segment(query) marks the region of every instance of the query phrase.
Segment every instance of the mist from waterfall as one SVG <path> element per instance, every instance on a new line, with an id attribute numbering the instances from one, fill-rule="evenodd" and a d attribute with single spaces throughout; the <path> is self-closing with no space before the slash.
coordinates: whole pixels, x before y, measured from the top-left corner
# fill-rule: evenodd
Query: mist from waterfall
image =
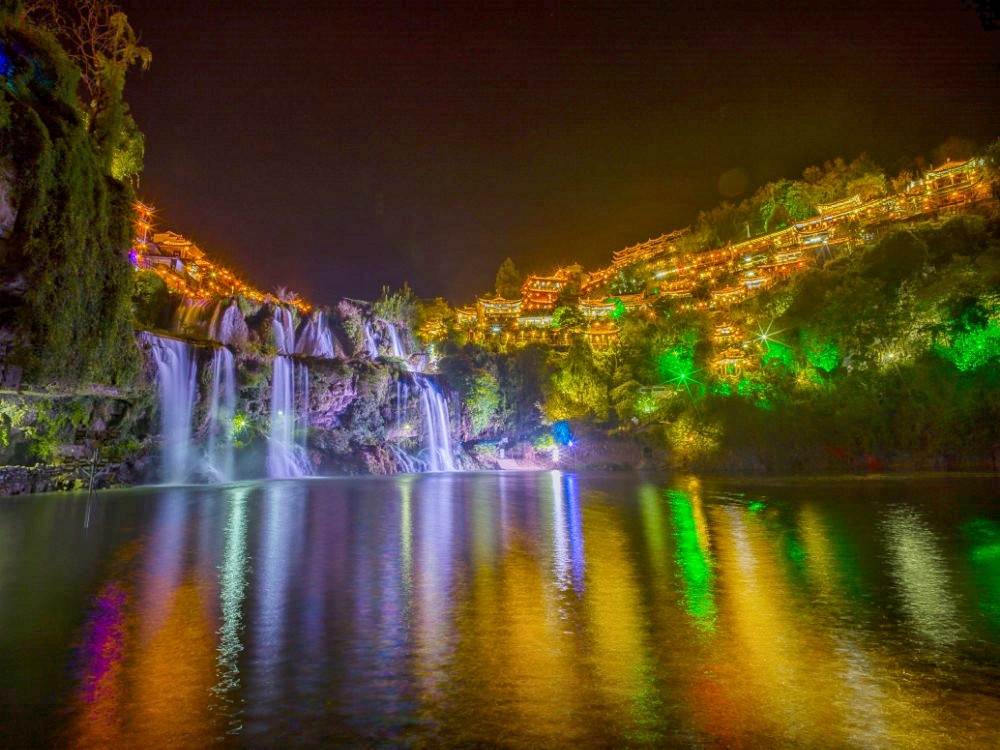
<path id="1" fill-rule="evenodd" d="M 191 447 L 193 407 L 195 399 L 197 366 L 192 356 L 191 347 L 185 342 L 144 332 L 143 337 L 149 342 L 157 370 L 157 379 L 159 391 L 163 464 L 162 477 L 167 484 L 179 484 L 188 480 L 191 469 Z"/>

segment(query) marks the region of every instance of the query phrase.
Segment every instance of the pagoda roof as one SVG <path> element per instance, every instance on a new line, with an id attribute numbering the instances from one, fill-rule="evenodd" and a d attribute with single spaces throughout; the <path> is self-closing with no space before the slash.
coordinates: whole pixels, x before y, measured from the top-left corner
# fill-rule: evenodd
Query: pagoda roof
<path id="1" fill-rule="evenodd" d="M 839 213 L 857 208 L 862 205 L 860 194 L 856 194 L 852 196 L 834 201 L 816 204 L 817 209 L 821 215 L 834 214 Z"/>
<path id="2" fill-rule="evenodd" d="M 947 161 L 935 170 L 929 171 L 925 174 L 925 179 L 934 179 L 951 173 L 973 168 L 977 166 L 977 162 L 972 159 L 962 161 Z"/>

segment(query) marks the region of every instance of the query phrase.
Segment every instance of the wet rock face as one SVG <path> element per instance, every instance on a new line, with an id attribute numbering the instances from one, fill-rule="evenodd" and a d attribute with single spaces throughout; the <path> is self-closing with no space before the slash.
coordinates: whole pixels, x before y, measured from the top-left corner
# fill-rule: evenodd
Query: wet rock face
<path id="1" fill-rule="evenodd" d="M 310 367 L 310 427 L 326 430 L 333 429 L 339 426 L 345 413 L 358 396 L 357 377 L 353 371 L 333 365 L 318 365 Z"/>

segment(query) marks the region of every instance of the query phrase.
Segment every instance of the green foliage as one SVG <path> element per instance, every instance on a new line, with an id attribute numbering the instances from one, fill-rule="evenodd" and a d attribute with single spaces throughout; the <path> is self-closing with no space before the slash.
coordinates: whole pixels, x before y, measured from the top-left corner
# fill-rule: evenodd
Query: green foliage
<path id="1" fill-rule="evenodd" d="M 614 308 L 610 315 L 611 319 L 618 321 L 625 315 L 627 311 L 625 305 L 621 299 L 614 298 Z"/>
<path id="2" fill-rule="evenodd" d="M 974 299 L 966 299 L 959 309 L 956 319 L 950 322 L 949 330 L 944 342 L 935 344 L 934 351 L 963 372 L 973 371 L 1000 358 L 1000 301 L 992 295 L 984 300 Z"/>
<path id="3" fill-rule="evenodd" d="M 165 283 L 159 275 L 151 271 L 142 271 L 134 272 L 134 278 L 132 299 L 133 313 L 142 328 L 165 328 L 169 323 L 170 305 L 170 295 Z"/>
<path id="4" fill-rule="evenodd" d="M 609 286 L 612 295 L 632 295 L 642 292 L 646 287 L 649 280 L 649 275 L 643 266 L 635 265 L 627 268 L 620 269 L 611 280 Z"/>
<path id="5" fill-rule="evenodd" d="M 552 420 L 570 420 L 590 417 L 600 422 L 606 421 L 610 415 L 609 383 L 607 377 L 595 363 L 590 348 L 583 342 L 575 341 L 566 352 L 552 352 L 548 364 L 549 375 L 543 386 L 545 415 Z"/>
<path id="6" fill-rule="evenodd" d="M 665 436 L 674 461 L 679 467 L 690 468 L 695 462 L 704 460 L 712 456 L 720 447 L 721 430 L 718 426 L 687 412 L 667 425 Z"/>
<path id="7" fill-rule="evenodd" d="M 479 370 L 473 377 L 470 392 L 462 401 L 470 416 L 473 429 L 478 433 L 489 432 L 491 426 L 495 427 L 502 423 L 501 416 L 502 399 L 498 379 L 494 374 L 485 370 Z"/>
<path id="8" fill-rule="evenodd" d="M 145 151 L 145 139 L 131 115 L 125 114 L 122 123 L 121 134 L 117 144 L 112 150 L 110 173 L 117 180 L 134 184 L 143 170 Z"/>
<path id="9" fill-rule="evenodd" d="M 416 315 L 417 301 L 408 283 L 404 282 L 402 288 L 394 292 L 387 286 L 383 287 L 380 297 L 372 306 L 377 317 L 387 322 L 406 326 L 412 330 Z"/>
<path id="10" fill-rule="evenodd" d="M 13 442 L 15 433 L 20 436 L 19 440 L 26 444 L 31 457 L 42 463 L 58 462 L 58 449 L 61 444 L 73 442 L 76 431 L 86 426 L 91 418 L 91 405 L 84 397 L 74 398 L 52 399 L 48 398 L 23 401 L 12 399 L 0 399 L 0 447 L 7 447 Z"/>
<path id="11" fill-rule="evenodd" d="M 18 345 L 15 354 L 29 382 L 98 382 L 120 384 L 131 382 L 137 372 L 137 355 L 132 337 L 131 314 L 132 272 L 126 258 L 131 239 L 133 196 L 131 190 L 110 175 L 110 134 L 92 136 L 75 96 L 77 73 L 50 36 L 36 29 L 3 27 L 3 38 L 17 37 L 28 51 L 31 77 L 2 92 L 9 117 L 0 131 L 0 157 L 18 164 L 19 213 L 12 237 L 6 272 L 23 276 L 26 290 L 17 310 Z M 44 85 L 49 74 L 53 75 L 52 85 Z"/>
<path id="12" fill-rule="evenodd" d="M 902 229 L 891 232 L 867 252 L 864 257 L 862 272 L 865 276 L 883 282 L 889 289 L 894 289 L 922 268 L 928 260 L 928 249 L 925 241 L 909 230 Z"/>
<path id="13" fill-rule="evenodd" d="M 780 367 L 793 372 L 797 366 L 795 355 L 792 349 L 786 345 L 776 341 L 768 341 L 761 357 L 762 364 L 766 367 Z"/>
<path id="14" fill-rule="evenodd" d="M 807 186 L 802 183 L 782 180 L 768 185 L 759 209 L 761 221 L 766 231 L 773 231 L 783 228 L 796 221 L 811 217 L 817 213 Z"/>
<path id="15" fill-rule="evenodd" d="M 571 330 L 578 329 L 583 326 L 585 319 L 577 306 L 557 306 L 553 313 L 552 320 L 552 327 L 561 330 Z"/>
<path id="16" fill-rule="evenodd" d="M 447 326 L 454 320 L 455 314 L 453 310 L 444 298 L 437 297 L 431 300 L 419 300 L 416 302 L 415 319 L 416 330 L 419 331 L 422 326 L 430 322 L 436 321 L 440 321 Z"/>
<path id="17" fill-rule="evenodd" d="M 496 274 L 494 287 L 496 294 L 505 299 L 516 299 L 520 297 L 522 281 L 522 277 L 511 258 L 507 256 L 501 264 Z"/>
<path id="18" fill-rule="evenodd" d="M 821 338 L 814 334 L 804 330 L 800 335 L 800 339 L 805 356 L 810 365 L 826 373 L 832 373 L 840 363 L 840 351 L 835 341 L 831 338 Z"/>

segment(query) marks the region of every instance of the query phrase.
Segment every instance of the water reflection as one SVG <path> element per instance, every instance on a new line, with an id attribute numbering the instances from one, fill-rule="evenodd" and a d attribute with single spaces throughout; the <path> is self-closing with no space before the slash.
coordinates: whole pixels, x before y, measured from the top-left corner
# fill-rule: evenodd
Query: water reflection
<path id="1" fill-rule="evenodd" d="M 675 562 L 681 579 L 684 608 L 698 629 L 709 633 L 715 630 L 716 609 L 713 584 L 714 577 L 707 526 L 704 517 L 700 495 L 696 487 L 691 495 L 679 490 L 667 491 L 676 542 L 676 553 Z"/>
<path id="2" fill-rule="evenodd" d="M 247 499 L 250 493 L 250 487 L 238 486 L 226 491 L 227 516 L 225 530 L 225 549 L 219 579 L 222 624 L 218 630 L 218 644 L 216 664 L 217 681 L 213 691 L 220 700 L 216 710 L 228 719 L 226 731 L 229 735 L 238 733 L 242 725 L 239 718 L 241 711 L 239 658 L 244 649 L 243 638 L 244 619 L 243 609 L 249 566 L 247 558 Z"/>
<path id="3" fill-rule="evenodd" d="M 951 588 L 946 564 L 938 549 L 933 533 L 924 525 L 916 511 L 910 508 L 894 508 L 885 516 L 884 525 L 887 541 L 886 547 L 889 563 L 910 624 L 914 631 L 935 646 L 943 647 L 954 644 L 961 636 L 956 608 L 950 594 Z"/>
<path id="4" fill-rule="evenodd" d="M 89 530 L 81 527 L 85 504 L 62 496 L 0 506 L 0 538 L 10 541 L 0 574 L 0 663 L 7 687 L 0 694 L 0 744 L 91 747 L 303 744 L 314 746 L 426 745 L 509 746 L 975 746 L 989 743 L 1000 675 L 1000 523 L 982 503 L 997 487 L 984 483 L 958 484 L 945 506 L 900 501 L 901 484 L 888 505 L 877 487 L 816 484 L 750 489 L 686 479 L 664 482 L 550 472 L 267 483 L 98 496 Z M 30 665 L 10 655 L 33 653 Z"/>

